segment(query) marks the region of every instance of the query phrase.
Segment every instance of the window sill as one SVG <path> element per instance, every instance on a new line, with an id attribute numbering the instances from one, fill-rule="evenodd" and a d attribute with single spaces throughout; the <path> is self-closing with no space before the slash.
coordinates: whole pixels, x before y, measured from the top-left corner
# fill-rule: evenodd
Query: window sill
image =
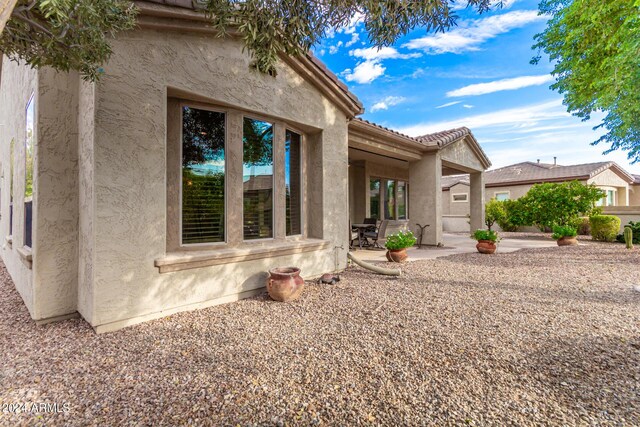
<path id="1" fill-rule="evenodd" d="M 21 247 L 23 248 L 18 248 L 17 251 L 20 256 L 25 263 L 26 263 L 29 268 L 31 268 L 32 264 L 32 249 L 26 246 Z"/>
<path id="2" fill-rule="evenodd" d="M 203 251 L 173 252 L 155 260 L 154 265 L 159 268 L 160 273 L 174 272 L 189 269 L 261 259 L 289 255 L 326 249 L 329 245 L 328 241 L 317 239 L 307 239 L 296 241 L 288 241 L 270 242 L 267 244 L 257 246 L 246 245 L 242 247 L 209 250 Z"/>

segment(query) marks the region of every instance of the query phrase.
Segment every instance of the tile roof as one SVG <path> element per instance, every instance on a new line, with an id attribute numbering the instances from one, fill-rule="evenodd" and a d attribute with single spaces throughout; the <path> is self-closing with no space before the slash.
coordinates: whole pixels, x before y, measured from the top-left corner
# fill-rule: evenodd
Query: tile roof
<path id="1" fill-rule="evenodd" d="M 441 147 L 445 146 L 462 138 L 472 133 L 469 129 L 465 127 L 461 127 L 459 128 L 451 129 L 416 137 L 416 139 L 428 145 L 431 144 L 431 145 L 435 144 Z"/>
<path id="2" fill-rule="evenodd" d="M 457 184 L 470 185 L 470 183 L 468 175 L 451 175 L 447 176 L 441 176 L 441 185 L 443 189 L 449 189 Z"/>
<path id="3" fill-rule="evenodd" d="M 379 129 L 385 132 L 408 139 L 414 142 L 423 144 L 423 142 L 417 138 L 399 132 L 394 130 L 372 122 L 361 118 L 356 117 L 354 120 L 374 127 Z"/>
<path id="4" fill-rule="evenodd" d="M 639 182 L 640 175 L 632 176 L 614 162 L 600 162 L 565 166 L 554 164 L 531 162 L 524 162 L 488 171 L 484 175 L 485 185 L 489 186 L 508 185 L 542 182 L 559 182 L 574 179 L 589 179 L 610 168 L 614 169 L 621 175 L 626 177 L 629 182 L 636 180 L 635 182 Z M 451 182 L 457 178 L 465 179 L 465 176 L 451 176 L 442 178 L 442 187 L 446 189 L 453 185 Z"/>
<path id="5" fill-rule="evenodd" d="M 634 184 L 640 184 L 640 175 L 632 174 L 632 176 L 634 179 L 633 185 Z"/>

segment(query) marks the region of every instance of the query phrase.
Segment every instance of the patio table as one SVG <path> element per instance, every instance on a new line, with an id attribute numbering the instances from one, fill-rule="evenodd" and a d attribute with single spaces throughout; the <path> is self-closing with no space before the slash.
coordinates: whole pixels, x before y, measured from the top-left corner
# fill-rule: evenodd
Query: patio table
<path id="1" fill-rule="evenodd" d="M 364 236 L 365 230 L 373 228 L 374 230 L 376 226 L 373 224 L 358 223 L 356 224 L 351 224 L 352 228 L 356 228 L 358 231 L 358 244 L 360 249 L 364 248 L 363 247 L 363 243 L 365 246 L 369 246 L 368 239 Z"/>

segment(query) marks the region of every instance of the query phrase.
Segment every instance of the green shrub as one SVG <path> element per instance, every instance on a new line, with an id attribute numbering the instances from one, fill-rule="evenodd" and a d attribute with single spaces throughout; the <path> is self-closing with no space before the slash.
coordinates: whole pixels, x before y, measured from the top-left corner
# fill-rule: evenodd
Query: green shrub
<path id="1" fill-rule="evenodd" d="M 615 241 L 620 229 L 621 219 L 612 215 L 594 215 L 590 217 L 591 236 L 594 240 L 611 242 Z"/>
<path id="2" fill-rule="evenodd" d="M 479 241 L 480 240 L 487 240 L 491 241 L 495 243 L 495 242 L 499 241 L 498 233 L 496 231 L 477 229 L 471 237 L 472 238 Z"/>
<path id="3" fill-rule="evenodd" d="M 591 233 L 589 218 L 590 217 L 580 217 L 576 219 L 572 225 L 575 227 L 578 235 L 590 235 Z"/>
<path id="4" fill-rule="evenodd" d="M 497 218 L 496 222 L 504 232 L 509 232 L 517 231 L 518 227 L 521 226 L 527 225 L 523 214 L 521 202 L 517 199 L 515 200 L 511 200 L 499 201 L 504 212 L 503 216 Z"/>
<path id="5" fill-rule="evenodd" d="M 594 215 L 595 203 L 604 197 L 604 192 L 593 185 L 585 185 L 576 180 L 562 183 L 546 183 L 533 185 L 526 195 L 518 200 L 521 204 L 523 225 L 533 225 L 543 230 L 547 228 L 551 229 L 554 225 L 571 226 L 581 216 L 589 216 Z"/>
<path id="6" fill-rule="evenodd" d="M 577 231 L 575 227 L 569 226 L 555 226 L 554 225 L 553 230 L 552 238 L 556 240 L 560 239 L 564 237 L 574 237 L 577 235 Z"/>
<path id="7" fill-rule="evenodd" d="M 410 231 L 403 232 L 401 231 L 397 233 L 390 235 L 386 237 L 385 247 L 390 250 L 397 250 L 407 248 L 412 246 L 416 243 L 416 239 L 413 233 Z"/>
<path id="8" fill-rule="evenodd" d="M 632 242 L 634 244 L 640 244 L 640 222 L 637 222 L 631 221 L 624 227 L 630 227 L 632 230 L 633 237 Z M 623 234 L 618 234 L 616 240 L 622 243 L 624 243 L 625 242 Z"/>

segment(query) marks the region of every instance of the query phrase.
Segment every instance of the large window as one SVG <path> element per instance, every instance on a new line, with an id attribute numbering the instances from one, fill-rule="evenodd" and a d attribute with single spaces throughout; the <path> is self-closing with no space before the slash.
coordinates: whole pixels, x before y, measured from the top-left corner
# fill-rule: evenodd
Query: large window
<path id="1" fill-rule="evenodd" d="M 301 224 L 301 217 L 302 213 L 301 208 L 302 191 L 301 168 L 301 136 L 287 129 L 285 141 L 285 173 L 286 207 L 286 236 L 297 235 L 302 233 Z"/>
<path id="2" fill-rule="evenodd" d="M 220 242 L 225 241 L 225 113 L 188 107 L 182 107 L 182 244 L 190 244 Z"/>
<path id="3" fill-rule="evenodd" d="M 384 219 L 396 219 L 396 196 L 395 198 L 396 181 L 391 180 L 387 180 L 385 183 L 384 212 Z"/>
<path id="4" fill-rule="evenodd" d="M 35 105 L 34 96 L 32 95 L 26 107 L 26 127 L 25 150 L 25 179 L 24 202 L 24 246 L 32 247 L 32 222 L 33 200 L 33 189 L 35 130 Z"/>
<path id="5" fill-rule="evenodd" d="M 369 217 L 379 219 L 381 218 L 380 211 L 380 195 L 381 179 L 371 179 L 370 182 L 369 194 L 370 202 L 370 208 Z"/>
<path id="6" fill-rule="evenodd" d="M 369 190 L 370 217 L 381 219 L 396 220 L 394 219 L 403 220 L 408 219 L 408 184 L 406 181 L 386 179 L 374 178 L 370 179 Z"/>
<path id="7" fill-rule="evenodd" d="M 408 219 L 408 211 L 407 206 L 408 196 L 407 187 L 407 183 L 403 181 L 398 181 L 397 192 L 397 210 L 398 214 L 397 218 L 400 220 Z"/>
<path id="8" fill-rule="evenodd" d="M 243 123 L 243 215 L 244 239 L 249 240 L 273 237 L 273 175 L 274 171 L 273 158 L 273 125 L 266 122 L 245 117 Z"/>

